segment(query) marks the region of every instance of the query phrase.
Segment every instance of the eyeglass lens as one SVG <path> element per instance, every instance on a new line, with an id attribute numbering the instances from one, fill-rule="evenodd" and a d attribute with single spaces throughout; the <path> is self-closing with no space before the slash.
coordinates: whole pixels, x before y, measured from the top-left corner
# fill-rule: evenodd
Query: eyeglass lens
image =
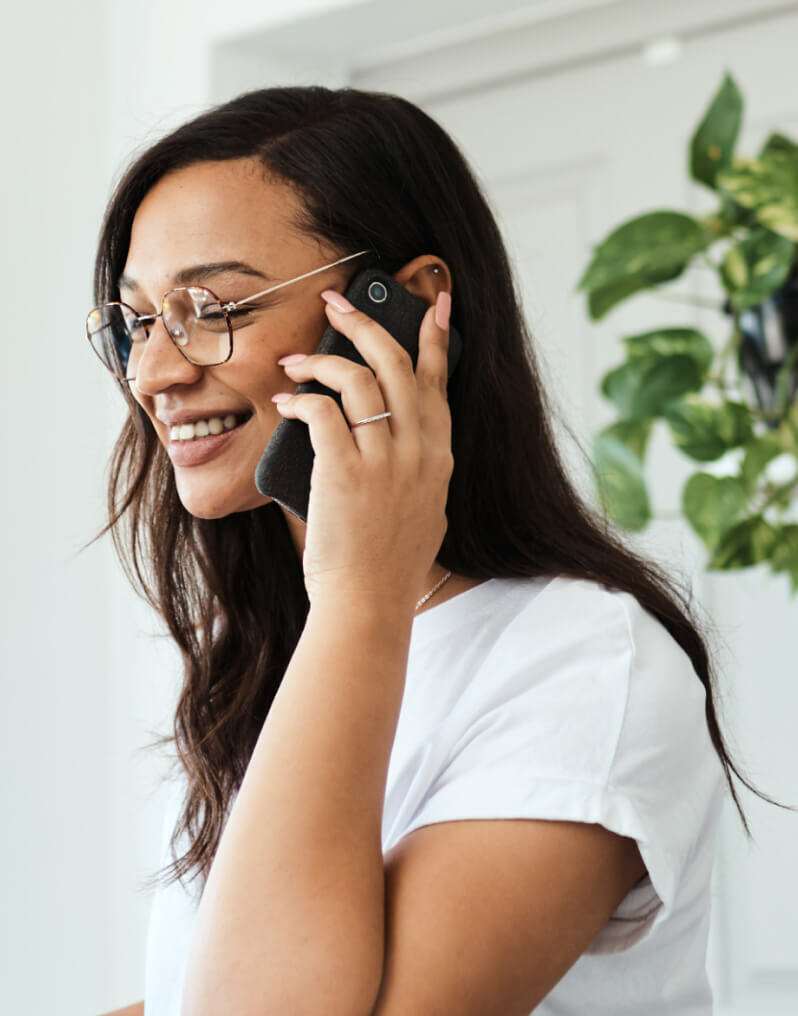
<path id="1" fill-rule="evenodd" d="M 221 363 L 229 358 L 231 350 L 231 338 L 227 317 L 214 293 L 202 287 L 181 287 L 165 294 L 162 303 L 162 319 L 168 333 L 185 357 L 195 364 L 209 366 Z M 145 326 L 133 310 L 122 303 L 111 303 L 93 309 L 87 317 L 87 331 L 92 347 L 106 366 L 121 380 L 133 380 L 153 321 Z"/>

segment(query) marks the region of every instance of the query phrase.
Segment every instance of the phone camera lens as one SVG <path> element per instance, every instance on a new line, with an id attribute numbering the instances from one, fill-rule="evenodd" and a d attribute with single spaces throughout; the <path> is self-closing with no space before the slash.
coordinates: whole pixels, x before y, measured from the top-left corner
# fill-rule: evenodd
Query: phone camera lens
<path id="1" fill-rule="evenodd" d="M 384 283 L 377 281 L 373 281 L 368 288 L 368 295 L 372 302 L 377 303 L 382 303 L 386 301 L 388 297 L 388 289 Z"/>

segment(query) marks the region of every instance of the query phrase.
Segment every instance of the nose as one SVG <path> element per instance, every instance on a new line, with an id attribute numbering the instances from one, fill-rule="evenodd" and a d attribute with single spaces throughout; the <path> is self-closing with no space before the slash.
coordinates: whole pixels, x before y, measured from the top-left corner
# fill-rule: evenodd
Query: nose
<path id="1" fill-rule="evenodd" d="M 145 342 L 136 367 L 135 385 L 142 394 L 153 396 L 176 384 L 193 384 L 201 377 L 202 367 L 189 362 L 180 352 L 172 340 L 160 317 L 150 327 L 149 337 Z"/>

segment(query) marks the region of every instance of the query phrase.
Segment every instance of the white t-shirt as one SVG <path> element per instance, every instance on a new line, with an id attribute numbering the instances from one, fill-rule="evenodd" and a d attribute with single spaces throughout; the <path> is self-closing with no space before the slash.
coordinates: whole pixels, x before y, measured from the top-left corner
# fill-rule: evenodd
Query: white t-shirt
<path id="1" fill-rule="evenodd" d="M 711 993 L 705 970 L 715 832 L 725 789 L 722 767 L 709 738 L 704 714 L 705 692 L 686 654 L 661 624 L 631 596 L 585 580 L 548 578 L 490 579 L 418 615 L 413 622 L 405 690 L 389 767 L 382 829 L 383 851 L 421 825 L 457 819 L 528 818 L 593 822 L 637 841 L 648 875 L 626 897 L 597 938 L 534 1011 L 538 1016 L 705 1016 L 712 1012 Z M 147 945 L 145 1016 L 180 1016 L 180 998 L 197 899 L 177 881 L 153 899 Z M 176 784 L 164 819 L 162 864 L 172 860 L 166 851 L 183 790 Z"/>

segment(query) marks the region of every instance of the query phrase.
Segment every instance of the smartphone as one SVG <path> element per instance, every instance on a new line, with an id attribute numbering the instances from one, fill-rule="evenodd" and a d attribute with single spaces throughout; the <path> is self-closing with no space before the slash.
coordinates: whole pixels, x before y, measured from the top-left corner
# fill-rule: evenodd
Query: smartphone
<path id="1" fill-rule="evenodd" d="M 260 493 L 273 499 L 303 521 L 307 520 L 311 473 L 314 455 L 307 423 L 297 419 L 282 418 L 256 468 L 255 483 Z M 355 275 L 345 293 L 346 298 L 356 307 L 383 326 L 410 354 L 414 368 L 417 362 L 419 328 L 429 305 L 414 295 L 380 268 L 365 268 Z M 369 366 L 349 339 L 329 325 L 324 332 L 316 353 L 343 356 L 357 363 Z M 462 338 L 455 328 L 450 327 L 448 358 L 448 378 L 452 375 L 462 352 Z M 334 398 L 343 414 L 342 399 L 339 393 L 314 380 L 300 383 L 295 390 L 296 395 L 307 392 L 324 394 Z"/>

